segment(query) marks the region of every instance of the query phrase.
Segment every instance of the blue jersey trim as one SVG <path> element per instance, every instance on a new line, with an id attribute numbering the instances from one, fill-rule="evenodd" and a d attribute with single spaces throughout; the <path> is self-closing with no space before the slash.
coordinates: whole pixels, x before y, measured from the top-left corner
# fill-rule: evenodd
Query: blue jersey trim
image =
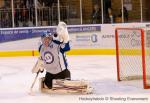
<path id="1" fill-rule="evenodd" d="M 65 66 L 66 69 L 68 69 L 67 66 L 68 68 L 67 60 L 66 60 L 64 51 L 61 51 L 60 49 L 60 53 L 62 53 L 63 59 Z"/>
<path id="2" fill-rule="evenodd" d="M 65 45 L 63 49 L 62 47 L 61 50 L 65 52 L 70 50 L 70 47 L 69 42 L 64 44 Z"/>
<path id="3" fill-rule="evenodd" d="M 38 51 L 40 52 L 43 44 L 42 43 L 39 47 Z"/>
<path id="4" fill-rule="evenodd" d="M 59 45 L 63 43 L 61 42 L 56 40 L 52 40 L 53 42 Z"/>

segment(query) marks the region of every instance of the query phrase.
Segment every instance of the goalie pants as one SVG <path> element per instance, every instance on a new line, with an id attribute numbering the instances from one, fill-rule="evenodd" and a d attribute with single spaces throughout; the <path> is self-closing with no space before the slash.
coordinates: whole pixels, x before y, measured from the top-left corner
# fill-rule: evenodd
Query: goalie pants
<path id="1" fill-rule="evenodd" d="M 71 76 L 70 75 L 70 71 L 67 69 L 65 69 L 65 70 L 57 74 L 52 74 L 48 72 L 46 72 L 45 78 L 44 82 L 46 86 L 50 89 L 52 88 L 52 80 L 55 79 L 66 79 L 70 80 Z"/>

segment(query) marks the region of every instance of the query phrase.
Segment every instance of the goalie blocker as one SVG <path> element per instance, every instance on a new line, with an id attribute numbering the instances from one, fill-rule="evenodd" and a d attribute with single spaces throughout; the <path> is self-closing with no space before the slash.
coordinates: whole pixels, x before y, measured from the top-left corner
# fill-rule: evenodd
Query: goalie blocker
<path id="1" fill-rule="evenodd" d="M 88 82 L 84 80 L 80 80 L 82 81 L 78 80 L 70 80 L 58 79 L 54 79 L 53 81 L 52 88 L 50 89 L 47 87 L 46 86 L 44 83 L 44 77 L 42 78 L 40 78 L 40 85 L 39 87 L 41 88 L 39 88 L 42 93 L 55 94 L 91 94 L 93 90 L 93 89 L 94 88 L 90 87 L 89 82 Z"/>

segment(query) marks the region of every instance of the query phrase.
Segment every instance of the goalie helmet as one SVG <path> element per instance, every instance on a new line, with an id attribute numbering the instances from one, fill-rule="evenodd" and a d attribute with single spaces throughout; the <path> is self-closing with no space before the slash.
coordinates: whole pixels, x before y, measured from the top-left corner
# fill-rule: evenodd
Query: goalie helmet
<path id="1" fill-rule="evenodd" d="M 51 37 L 52 35 L 52 33 L 48 31 L 44 31 L 43 33 L 42 31 L 41 38 L 47 37 Z"/>

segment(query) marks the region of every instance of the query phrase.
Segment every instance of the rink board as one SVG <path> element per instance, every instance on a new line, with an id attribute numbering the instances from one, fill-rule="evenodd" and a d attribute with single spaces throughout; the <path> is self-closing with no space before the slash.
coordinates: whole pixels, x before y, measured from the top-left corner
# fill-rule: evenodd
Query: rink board
<path id="1" fill-rule="evenodd" d="M 67 55 L 114 55 L 116 54 L 115 45 L 115 28 L 122 27 L 136 27 L 140 28 L 149 27 L 149 23 L 128 23 L 126 24 L 107 24 L 81 25 L 72 25 L 68 26 L 68 30 L 70 35 L 71 51 L 67 52 Z M 44 27 L 34 27 L 14 28 L 6 28 L 0 29 L 1 32 L 0 33 L 0 57 L 6 57 L 25 56 L 37 56 L 39 55 L 37 50 L 38 48 L 38 44 L 40 37 L 39 33 L 40 34 L 44 31 L 46 30 L 54 33 L 56 29 L 56 27 L 54 26 L 48 26 Z M 123 55 L 132 55 L 131 51 L 125 50 L 125 52 L 123 52 Z M 138 55 L 139 55 L 139 51 L 137 50 L 134 51 L 138 53 L 134 53 Z M 108 29 L 109 27 L 109 31 Z"/>
<path id="2" fill-rule="evenodd" d="M 72 49 L 71 51 L 67 52 L 67 55 L 115 55 L 115 49 Z M 33 51 L 35 50 L 31 51 L 30 50 L 28 51 L 0 51 L 0 57 L 7 57 L 22 56 L 38 56 L 39 54 L 37 50 Z"/>
<path id="3" fill-rule="evenodd" d="M 67 51 L 67 55 L 116 55 L 116 50 L 114 49 L 73 49 L 68 52 Z M 33 51 L 28 50 L 30 51 L 0 51 L 0 57 L 8 57 L 23 56 L 39 56 L 39 54 L 37 50 L 31 50 Z M 122 55 L 138 55 L 142 54 L 140 53 L 141 51 L 137 49 L 131 50 L 133 51 L 126 49 L 122 49 L 121 51 Z"/>

